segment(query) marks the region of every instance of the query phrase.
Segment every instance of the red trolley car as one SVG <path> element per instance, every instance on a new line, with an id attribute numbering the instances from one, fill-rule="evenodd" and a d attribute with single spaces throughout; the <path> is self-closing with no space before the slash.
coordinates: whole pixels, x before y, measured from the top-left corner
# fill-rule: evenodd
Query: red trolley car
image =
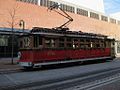
<path id="1" fill-rule="evenodd" d="M 23 35 L 21 36 L 19 40 L 20 48 L 20 56 L 19 64 L 24 67 L 32 67 L 44 65 L 55 64 L 64 63 L 77 62 L 89 60 L 102 59 L 114 58 L 114 39 L 108 39 L 107 36 L 94 34 L 90 33 L 86 33 L 73 31 L 69 31 L 69 29 L 67 28 L 62 28 L 74 20 L 64 11 L 60 7 L 60 5 L 56 4 L 54 4 L 47 9 L 51 10 L 55 10 L 54 11 L 68 19 L 69 20 L 60 26 L 61 27 L 51 29 L 47 28 L 41 28 L 37 27 L 33 28 L 29 34 Z M 58 12 L 58 8 L 61 12 L 62 10 L 62 13 Z"/>
<path id="2" fill-rule="evenodd" d="M 96 60 L 96 59 L 100 60 L 104 59 L 113 58 L 115 57 L 114 50 L 114 39 L 109 39 L 107 36 L 90 33 L 78 32 L 74 31 L 70 31 L 64 30 L 64 28 L 61 30 L 52 29 L 46 28 L 44 28 L 34 27 L 29 34 L 23 35 L 21 36 L 19 40 L 21 57 L 20 56 L 19 64 L 24 67 L 32 67 L 44 65 L 55 64 L 63 63 L 76 62 L 84 61 L 89 60 Z"/>

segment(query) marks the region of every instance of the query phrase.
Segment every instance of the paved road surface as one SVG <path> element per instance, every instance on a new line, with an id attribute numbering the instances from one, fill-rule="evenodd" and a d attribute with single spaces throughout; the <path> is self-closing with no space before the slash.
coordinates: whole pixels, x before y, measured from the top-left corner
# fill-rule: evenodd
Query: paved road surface
<path id="1" fill-rule="evenodd" d="M 109 84 L 104 85 L 90 90 L 120 90 L 120 79 L 119 77 L 118 81 L 113 82 Z"/>
<path id="2" fill-rule="evenodd" d="M 36 82 L 38 82 L 42 84 L 43 82 L 47 82 L 53 80 L 62 79 L 75 76 L 77 75 L 81 75 L 86 74 L 97 71 L 109 69 L 120 67 L 120 60 L 115 60 L 111 62 L 110 62 L 95 64 L 88 65 L 82 66 L 78 66 L 63 68 L 58 69 L 46 70 L 26 72 L 13 73 L 7 74 L 0 74 L 0 88 L 3 87 L 5 87 L 15 85 L 19 85 L 31 83 Z"/>

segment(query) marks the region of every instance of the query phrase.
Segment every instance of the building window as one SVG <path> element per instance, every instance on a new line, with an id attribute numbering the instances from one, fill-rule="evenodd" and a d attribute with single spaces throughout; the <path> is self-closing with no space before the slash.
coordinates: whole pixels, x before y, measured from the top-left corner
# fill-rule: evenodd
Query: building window
<path id="1" fill-rule="evenodd" d="M 118 21 L 118 25 L 120 25 L 120 21 L 118 19 L 117 23 Z"/>
<path id="2" fill-rule="evenodd" d="M 48 3 L 47 7 L 49 7 L 55 4 L 59 4 L 56 2 L 52 1 L 48 1 Z"/>
<path id="3" fill-rule="evenodd" d="M 88 16 L 88 11 L 81 9 L 77 8 L 77 14 L 83 15 L 84 16 Z"/>
<path id="4" fill-rule="evenodd" d="M 47 7 L 48 3 L 48 0 L 41 0 L 40 3 L 41 6 L 43 6 Z"/>
<path id="5" fill-rule="evenodd" d="M 75 12 L 75 8 L 71 6 L 63 4 L 60 4 L 60 5 L 62 9 L 62 10 L 73 13 Z"/>
<path id="6" fill-rule="evenodd" d="M 58 3 L 53 1 L 47 0 L 41 0 L 40 3 L 41 6 L 49 7 L 55 4 L 59 4 Z"/>
<path id="7" fill-rule="evenodd" d="M 11 55 L 12 49 L 12 45 L 14 45 L 14 50 L 13 55 L 16 56 L 17 56 L 18 48 L 18 36 L 16 35 L 14 35 L 13 43 L 12 41 L 12 37 L 11 36 L 13 35 L 8 34 L 10 35 L 6 34 L 7 35 L 0 34 L 0 57 L 10 57 Z"/>
<path id="8" fill-rule="evenodd" d="M 120 53 L 120 42 L 118 40 L 117 45 L 117 53 Z"/>
<path id="9" fill-rule="evenodd" d="M 17 1 L 26 2 L 27 3 L 36 4 L 37 5 L 38 4 L 38 0 L 15 0 Z"/>
<path id="10" fill-rule="evenodd" d="M 103 21 L 109 22 L 108 21 L 108 17 L 107 16 L 103 16 L 102 14 L 101 19 Z"/>
<path id="11" fill-rule="evenodd" d="M 4 35 L 0 35 L 0 46 L 8 46 L 8 36 Z"/>
<path id="12" fill-rule="evenodd" d="M 112 18 L 110 18 L 110 22 L 116 24 L 116 20 Z"/>
<path id="13" fill-rule="evenodd" d="M 91 12 L 90 13 L 90 17 L 95 19 L 99 19 L 99 14 L 98 14 Z"/>

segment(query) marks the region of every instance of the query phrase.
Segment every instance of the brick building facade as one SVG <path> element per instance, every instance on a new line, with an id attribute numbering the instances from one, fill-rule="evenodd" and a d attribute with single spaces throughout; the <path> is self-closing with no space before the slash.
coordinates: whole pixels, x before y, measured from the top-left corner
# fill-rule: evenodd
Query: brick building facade
<path id="1" fill-rule="evenodd" d="M 21 27 L 19 25 L 20 20 L 24 20 L 25 24 L 25 29 L 31 30 L 33 26 L 34 27 L 44 27 L 51 28 L 59 26 L 68 20 L 65 18 L 53 11 L 49 11 L 47 10 L 49 6 L 55 4 L 53 3 L 57 3 L 60 4 L 61 8 L 65 11 L 73 18 L 73 22 L 67 26 L 71 29 L 70 30 L 86 32 L 91 33 L 103 34 L 108 36 L 111 37 L 115 38 L 116 42 L 117 40 L 116 52 L 118 55 L 120 51 L 119 48 L 120 34 L 119 36 L 120 30 L 120 21 L 113 18 L 107 16 L 102 13 L 98 12 L 85 8 L 72 4 L 64 2 L 59 2 L 59 0 L 57 0 L 58 2 L 47 0 L 0 0 L 0 27 L 3 28 L 11 28 L 12 19 L 13 19 L 15 26 L 14 24 L 14 28 L 20 29 L 21 31 Z M 12 14 L 13 15 L 15 14 L 14 18 L 12 18 Z"/>

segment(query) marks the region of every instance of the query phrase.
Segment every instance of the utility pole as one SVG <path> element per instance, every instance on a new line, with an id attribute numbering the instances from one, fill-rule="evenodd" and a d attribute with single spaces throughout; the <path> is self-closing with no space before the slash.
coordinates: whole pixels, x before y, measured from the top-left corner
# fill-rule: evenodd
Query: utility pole
<path id="1" fill-rule="evenodd" d="M 13 33 L 14 29 L 12 25 L 12 47 L 11 60 L 11 64 L 14 64 L 13 60 L 14 56 L 14 31 Z"/>

